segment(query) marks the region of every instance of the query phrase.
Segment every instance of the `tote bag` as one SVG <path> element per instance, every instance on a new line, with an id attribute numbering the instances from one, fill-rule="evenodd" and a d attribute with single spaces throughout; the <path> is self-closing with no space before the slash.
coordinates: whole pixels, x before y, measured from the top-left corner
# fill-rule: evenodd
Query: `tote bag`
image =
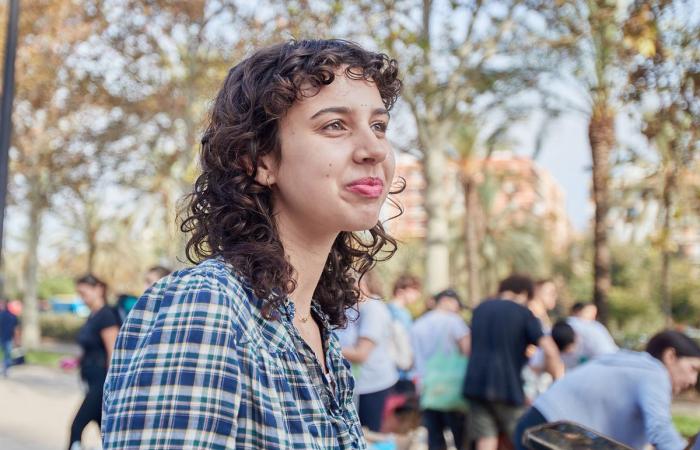
<path id="1" fill-rule="evenodd" d="M 442 411 L 457 411 L 466 412 L 468 404 L 462 394 L 463 381 L 467 371 L 468 358 L 457 351 L 449 353 L 438 351 L 428 360 L 421 390 L 420 403 L 421 408 Z"/>

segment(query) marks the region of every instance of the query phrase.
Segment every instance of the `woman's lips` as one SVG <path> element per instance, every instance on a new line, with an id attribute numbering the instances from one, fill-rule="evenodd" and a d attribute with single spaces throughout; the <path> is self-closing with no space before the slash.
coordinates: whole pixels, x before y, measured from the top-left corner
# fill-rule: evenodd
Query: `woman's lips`
<path id="1" fill-rule="evenodd" d="M 384 183 L 380 178 L 372 177 L 355 180 L 347 185 L 347 189 L 352 192 L 367 198 L 379 198 L 382 194 L 384 190 Z"/>

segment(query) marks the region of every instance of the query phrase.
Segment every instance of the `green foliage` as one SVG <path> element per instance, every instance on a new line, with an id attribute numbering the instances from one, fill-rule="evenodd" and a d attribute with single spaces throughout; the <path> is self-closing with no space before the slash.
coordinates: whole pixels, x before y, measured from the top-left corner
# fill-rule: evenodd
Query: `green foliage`
<path id="1" fill-rule="evenodd" d="M 672 315 L 675 322 L 681 323 L 697 327 L 700 327 L 700 278 L 699 273 L 700 269 L 683 260 L 678 260 L 673 263 L 671 269 L 671 293 Z"/>
<path id="2" fill-rule="evenodd" d="M 624 341 L 623 346 L 631 348 L 635 348 L 633 344 L 664 328 L 665 321 L 657 299 L 647 294 L 650 286 L 649 280 L 642 280 L 641 275 L 636 287 L 625 287 L 613 286 L 609 292 L 610 326 L 613 332 Z"/>
<path id="3" fill-rule="evenodd" d="M 611 245 L 612 266 L 611 264 L 612 286 L 610 293 L 610 327 L 620 336 L 624 336 L 632 342 L 655 331 L 664 327 L 664 320 L 660 305 L 660 288 L 661 260 L 659 250 L 645 242 L 637 244 L 626 242 L 618 242 Z M 700 281 L 697 275 L 698 269 L 689 261 L 676 256 L 671 265 L 671 288 L 674 322 L 697 326 L 700 322 Z M 564 279 L 567 289 L 563 296 L 573 301 L 589 301 L 592 293 L 592 256 L 590 250 L 590 243 L 580 242 L 574 246 L 567 257 L 555 260 L 553 264 L 553 273 L 560 276 Z"/>
<path id="4" fill-rule="evenodd" d="M 86 319 L 70 314 L 53 314 L 48 313 L 40 315 L 40 323 L 41 335 L 46 338 L 51 338 L 65 342 L 74 342 L 80 328 L 84 323 Z"/>
<path id="5" fill-rule="evenodd" d="M 47 299 L 59 295 L 69 295 L 75 293 L 75 289 L 74 280 L 67 276 L 54 276 L 40 281 L 38 285 L 38 294 L 39 298 Z"/>
<path id="6" fill-rule="evenodd" d="M 419 239 L 415 239 L 408 241 L 403 241 L 399 243 L 397 251 L 392 258 L 388 261 L 378 264 L 376 270 L 381 279 L 385 281 L 383 288 L 383 293 L 385 298 L 389 298 L 392 292 L 393 283 L 401 274 L 410 274 L 421 278 L 424 276 L 423 261 L 423 255 L 424 249 L 423 242 Z"/>
<path id="7" fill-rule="evenodd" d="M 651 283 L 654 278 L 658 279 L 658 256 L 650 251 L 648 247 L 630 244 L 619 245 L 611 245 L 612 264 L 611 265 L 612 287 L 609 293 L 610 323 L 611 327 L 624 330 L 628 333 L 635 333 L 645 331 L 649 332 L 654 323 L 653 330 L 663 327 L 663 320 L 657 296 L 654 288 L 657 283 Z"/>
<path id="8" fill-rule="evenodd" d="M 690 416 L 677 414 L 673 416 L 673 422 L 676 428 L 684 437 L 689 438 L 697 434 L 700 429 L 700 416 Z"/>

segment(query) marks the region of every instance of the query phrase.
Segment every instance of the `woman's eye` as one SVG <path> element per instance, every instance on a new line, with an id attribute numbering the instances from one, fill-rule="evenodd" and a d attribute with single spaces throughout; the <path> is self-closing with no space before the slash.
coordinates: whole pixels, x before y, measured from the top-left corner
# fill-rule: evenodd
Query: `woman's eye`
<path id="1" fill-rule="evenodd" d="M 334 131 L 344 130 L 342 123 L 339 121 L 334 121 L 324 126 L 324 129 Z"/>
<path id="2" fill-rule="evenodd" d="M 377 122 L 373 124 L 372 125 L 373 129 L 382 133 L 384 133 L 387 131 L 388 125 L 387 123 L 383 122 Z"/>

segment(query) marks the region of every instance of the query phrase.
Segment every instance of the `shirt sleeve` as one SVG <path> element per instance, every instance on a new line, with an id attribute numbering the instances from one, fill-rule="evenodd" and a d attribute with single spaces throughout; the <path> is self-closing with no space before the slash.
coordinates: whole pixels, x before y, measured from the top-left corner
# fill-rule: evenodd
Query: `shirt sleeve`
<path id="1" fill-rule="evenodd" d="M 543 370 L 545 366 L 545 358 L 544 353 L 541 348 L 538 347 L 533 355 L 529 360 L 528 365 L 532 368 L 536 370 Z"/>
<path id="2" fill-rule="evenodd" d="M 526 313 L 526 324 L 525 328 L 526 334 L 527 339 L 530 344 L 537 345 L 539 340 L 544 334 L 542 328 L 541 322 L 533 315 L 531 311 L 527 310 Z"/>
<path id="3" fill-rule="evenodd" d="M 454 317 L 454 320 L 451 321 L 451 328 L 450 333 L 456 343 L 459 341 L 470 333 L 469 327 L 466 324 L 460 317 Z"/>
<path id="4" fill-rule="evenodd" d="M 595 357 L 601 355 L 615 352 L 619 349 L 606 327 L 599 322 L 595 321 L 591 323 L 592 327 L 589 346 L 590 352 L 590 357 Z"/>
<path id="5" fill-rule="evenodd" d="M 639 385 L 639 399 L 643 417 L 646 436 L 648 441 L 658 450 L 682 450 L 686 447 L 687 443 L 680 435 L 673 425 L 671 414 L 671 386 L 668 378 L 652 377 Z"/>
<path id="6" fill-rule="evenodd" d="M 390 324 L 390 314 L 387 307 L 379 300 L 372 299 L 361 309 L 358 324 L 358 337 L 368 339 L 377 344 L 381 343 L 387 335 Z"/>
<path id="7" fill-rule="evenodd" d="M 101 309 L 97 316 L 95 318 L 95 330 L 99 332 L 107 328 L 114 326 L 120 326 L 117 319 L 116 312 L 109 307 L 106 307 Z"/>
<path id="8" fill-rule="evenodd" d="M 175 281 L 176 286 L 166 286 L 161 290 L 151 292 L 137 303 L 128 322 L 122 329 L 118 338 L 112 365 L 105 386 L 104 408 L 102 428 L 104 449 L 175 449 L 222 450 L 235 447 L 236 426 L 240 400 L 240 372 L 236 350 L 236 334 L 233 329 L 231 301 L 227 296 L 221 283 L 200 274 Z"/>

